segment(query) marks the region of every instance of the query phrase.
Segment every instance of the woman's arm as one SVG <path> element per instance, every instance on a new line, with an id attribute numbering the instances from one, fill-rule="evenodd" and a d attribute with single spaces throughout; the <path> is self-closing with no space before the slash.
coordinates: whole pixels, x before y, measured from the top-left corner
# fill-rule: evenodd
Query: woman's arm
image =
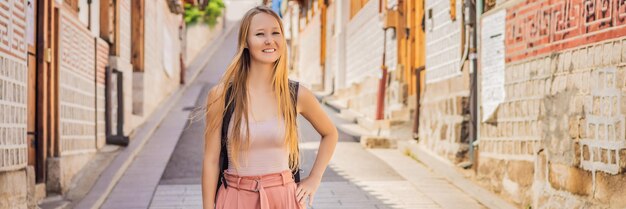
<path id="1" fill-rule="evenodd" d="M 308 177 L 300 183 L 296 192 L 298 201 L 299 200 L 302 204 L 305 196 L 309 194 L 309 205 L 312 205 L 312 201 L 315 193 L 321 181 L 324 172 L 334 152 L 338 139 L 337 129 L 321 106 L 316 98 L 311 91 L 301 86 L 300 86 L 298 94 L 298 110 L 312 125 L 321 136 L 321 140 L 318 151 L 317 156 L 311 171 Z"/>
<path id="2" fill-rule="evenodd" d="M 222 90 L 220 86 L 216 86 L 210 90 L 209 94 L 207 97 L 207 108 L 209 108 L 206 117 L 205 144 L 202 169 L 202 189 L 203 209 L 214 209 L 215 205 L 216 189 L 219 176 L 219 157 L 221 146 L 221 134 L 222 112 L 224 105 L 223 99 L 218 99 Z"/>

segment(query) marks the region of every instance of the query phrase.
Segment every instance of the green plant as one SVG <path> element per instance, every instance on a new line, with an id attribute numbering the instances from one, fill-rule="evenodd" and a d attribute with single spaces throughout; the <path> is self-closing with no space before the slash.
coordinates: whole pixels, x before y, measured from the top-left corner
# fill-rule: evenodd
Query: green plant
<path id="1" fill-rule="evenodd" d="M 193 5 L 189 4 L 185 4 L 184 9 L 185 9 L 184 18 L 186 24 L 195 24 L 201 22 L 205 23 L 212 27 L 216 25 L 218 18 L 222 15 L 222 11 L 225 7 L 222 0 L 209 0 L 207 6 L 203 9 Z"/>

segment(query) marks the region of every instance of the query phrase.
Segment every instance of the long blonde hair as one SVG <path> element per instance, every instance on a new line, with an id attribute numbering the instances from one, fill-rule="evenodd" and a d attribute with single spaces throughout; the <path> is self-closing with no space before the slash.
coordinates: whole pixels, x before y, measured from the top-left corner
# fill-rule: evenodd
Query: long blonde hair
<path id="1" fill-rule="evenodd" d="M 227 146 L 230 157 L 230 161 L 234 163 L 236 168 L 238 167 L 239 149 L 242 148 L 244 156 L 248 150 L 250 145 L 249 141 L 248 106 L 247 97 L 248 99 L 247 84 L 248 75 L 250 68 L 251 55 L 247 47 L 247 40 L 252 18 L 257 14 L 264 13 L 271 15 L 276 19 L 280 27 L 280 31 L 284 36 L 284 30 L 280 17 L 270 9 L 264 6 L 258 6 L 249 10 L 244 16 L 242 20 L 239 32 L 237 52 L 225 72 L 218 85 L 223 87 L 214 101 L 208 101 L 205 113 L 206 116 L 211 105 L 220 104 L 216 101 L 224 101 L 229 108 L 235 102 L 234 111 L 232 115 L 233 125 L 232 130 L 229 134 Z M 290 94 L 287 65 L 287 43 L 283 37 L 281 47 L 283 47 L 282 53 L 274 65 L 273 79 L 272 83 L 278 106 L 278 114 L 284 119 L 285 131 L 284 137 L 289 153 L 289 168 L 293 171 L 299 167 L 300 162 L 298 146 L 298 138 L 296 121 L 297 113 L 292 102 L 292 95 Z M 205 128 L 205 136 L 212 131 L 221 131 L 221 127 L 217 127 L 217 122 L 222 120 L 222 118 L 209 116 L 211 120 Z M 242 126 L 242 121 L 245 117 L 245 135 L 241 134 Z M 226 91 L 231 88 L 230 96 L 228 101 L 225 101 Z M 222 114 L 226 114 L 227 108 L 219 107 L 220 111 L 223 108 Z"/>

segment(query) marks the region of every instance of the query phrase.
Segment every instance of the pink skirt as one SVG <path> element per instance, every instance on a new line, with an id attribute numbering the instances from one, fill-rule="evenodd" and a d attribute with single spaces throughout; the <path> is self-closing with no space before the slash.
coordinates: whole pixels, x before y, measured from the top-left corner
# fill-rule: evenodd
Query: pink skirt
<path id="1" fill-rule="evenodd" d="M 227 184 L 227 188 L 222 184 L 218 191 L 216 203 L 216 209 L 305 209 L 305 204 L 299 204 L 296 198 L 296 190 L 297 186 L 292 176 L 291 171 L 286 170 L 279 173 L 268 174 L 260 176 L 239 176 L 225 172 L 225 177 Z"/>

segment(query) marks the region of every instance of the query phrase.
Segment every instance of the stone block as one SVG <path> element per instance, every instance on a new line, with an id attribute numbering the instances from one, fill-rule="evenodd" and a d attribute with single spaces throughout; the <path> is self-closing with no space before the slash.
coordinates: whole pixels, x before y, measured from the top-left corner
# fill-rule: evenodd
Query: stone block
<path id="1" fill-rule="evenodd" d="M 626 98 L 621 98 L 623 99 L 620 99 L 619 103 L 621 112 L 620 113 L 620 114 L 625 115 L 626 115 Z"/>
<path id="2" fill-rule="evenodd" d="M 22 170 L 12 171 L 0 172 L 0 208 L 21 209 L 28 209 L 28 186 L 26 174 L 25 169 L 20 169 Z"/>
<path id="3" fill-rule="evenodd" d="M 593 96 L 592 101 L 592 110 L 591 114 L 596 115 L 600 115 L 601 113 L 601 98 L 597 96 Z"/>
<path id="4" fill-rule="evenodd" d="M 546 79 L 544 79 L 545 86 L 544 84 L 545 90 L 544 88 L 545 95 L 553 94 L 552 93 L 552 79 L 548 78 Z"/>
<path id="5" fill-rule="evenodd" d="M 590 159 L 590 153 L 591 151 L 589 146 L 585 145 L 583 145 L 582 150 L 582 160 L 587 161 L 591 160 Z"/>
<path id="6" fill-rule="evenodd" d="M 620 99 L 616 96 L 612 96 L 611 98 L 610 96 L 610 101 L 608 101 L 612 104 L 610 104 L 611 110 L 611 116 L 618 116 L 616 115 L 620 114 L 619 109 L 620 102 L 619 101 Z"/>
<path id="7" fill-rule="evenodd" d="M 87 163 L 94 155 L 94 153 L 87 153 L 85 154 L 81 154 L 64 156 L 62 157 L 48 158 L 47 167 L 47 175 L 46 190 L 49 192 L 61 194 L 65 194 L 69 188 L 71 182 L 74 177 Z"/>
<path id="8" fill-rule="evenodd" d="M 578 138 L 580 134 L 579 127 L 579 123 L 580 117 L 576 116 L 570 116 L 569 119 L 569 128 L 568 126 L 569 131 L 569 135 L 570 139 L 578 139 Z"/>
<path id="9" fill-rule="evenodd" d="M 602 48 L 603 48 L 602 55 L 602 66 L 607 66 L 611 64 L 611 62 L 613 51 L 613 43 L 611 42 L 607 42 L 609 43 L 605 43 Z"/>
<path id="10" fill-rule="evenodd" d="M 592 148 L 591 150 L 593 154 L 593 162 L 601 162 L 600 158 L 602 149 L 597 147 Z"/>
<path id="11" fill-rule="evenodd" d="M 566 191 L 577 195 L 586 196 L 590 195 L 592 192 L 592 178 L 591 173 L 578 168 L 567 165 L 556 163 L 551 163 L 549 167 L 549 173 L 548 177 L 549 181 L 553 188 L 560 190 Z"/>
<path id="12" fill-rule="evenodd" d="M 564 65 L 563 68 L 565 72 L 571 72 L 575 69 L 573 69 L 572 56 L 572 51 L 570 50 L 563 53 L 563 58 L 564 59 L 563 64 Z"/>
<path id="13" fill-rule="evenodd" d="M 37 201 L 35 197 L 36 192 L 35 185 L 35 181 L 36 175 L 35 170 L 33 166 L 27 166 L 26 168 L 27 192 L 28 208 L 36 208 L 37 204 Z"/>
<path id="14" fill-rule="evenodd" d="M 626 173 L 626 149 L 621 149 L 623 150 L 619 150 L 619 166 L 621 169 L 621 173 Z"/>
<path id="15" fill-rule="evenodd" d="M 360 141 L 361 145 L 366 148 L 382 148 L 393 149 L 397 147 L 397 142 L 387 137 L 373 136 L 361 136 Z"/>
<path id="16" fill-rule="evenodd" d="M 522 187 L 527 187 L 532 185 L 533 181 L 534 173 L 535 173 L 534 162 L 522 161 L 509 161 L 507 164 L 506 169 L 509 179 L 515 182 Z"/>
<path id="17" fill-rule="evenodd" d="M 552 75 L 556 73 L 557 73 L 558 63 L 558 58 L 557 60 L 558 55 L 553 56 L 555 57 L 550 57 L 549 60 L 549 67 L 546 75 Z"/>
<path id="18" fill-rule="evenodd" d="M 621 61 L 622 63 L 626 62 L 626 40 L 622 40 L 621 43 L 622 47 L 621 48 Z"/>
<path id="19" fill-rule="evenodd" d="M 609 163 L 609 150 L 605 149 L 599 149 L 600 157 L 600 162 L 605 163 Z"/>
<path id="20" fill-rule="evenodd" d="M 626 195 L 626 187 L 624 187 L 624 182 L 626 182 L 626 175 L 614 175 L 602 172 L 598 172 L 596 175 L 595 186 L 595 191 L 593 195 L 594 200 L 596 200 L 598 205 L 600 204 L 609 205 L 609 208 L 626 208 L 626 200 L 623 195 Z"/>
<path id="21" fill-rule="evenodd" d="M 46 188 L 48 192 L 56 193 L 60 193 L 61 189 L 61 167 L 60 169 L 61 163 L 59 158 L 48 158 L 47 161 L 47 175 Z"/>
<path id="22" fill-rule="evenodd" d="M 579 118 L 579 138 L 583 139 L 587 138 L 587 123 L 585 118 L 584 117 L 580 117 L 582 118 Z"/>
<path id="23" fill-rule="evenodd" d="M 592 56 L 594 57 L 593 65 L 589 67 L 598 67 L 602 66 L 602 62 L 604 54 L 602 50 L 603 50 L 603 45 L 601 44 L 597 44 L 591 47 L 594 47 L 592 48 L 594 53 Z"/>
<path id="24" fill-rule="evenodd" d="M 486 184 L 490 186 L 492 191 L 497 193 L 501 191 L 502 187 L 501 183 L 505 172 L 504 168 L 506 163 L 504 160 L 499 160 L 491 158 L 483 157 L 479 156 L 478 175 L 479 178 L 484 180 Z"/>

